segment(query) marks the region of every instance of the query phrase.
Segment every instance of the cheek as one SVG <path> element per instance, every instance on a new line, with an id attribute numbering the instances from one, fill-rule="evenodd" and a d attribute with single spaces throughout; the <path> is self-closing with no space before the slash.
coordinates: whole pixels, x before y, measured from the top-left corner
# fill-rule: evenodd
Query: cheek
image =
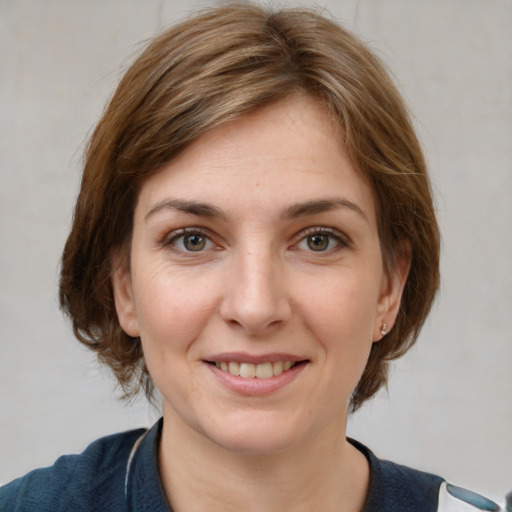
<path id="1" fill-rule="evenodd" d="M 141 337 L 145 350 L 176 349 L 182 350 L 194 340 L 217 309 L 218 305 L 216 286 L 207 279 L 193 279 L 184 272 L 175 272 L 163 269 L 156 269 L 143 275 L 137 276 L 135 282 L 139 284 L 135 292 L 137 299 L 136 305 Z"/>
<path id="2" fill-rule="evenodd" d="M 201 394 L 200 390 L 196 389 L 191 374 L 195 365 L 194 348 L 198 339 L 217 308 L 214 283 L 207 283 L 204 279 L 199 282 L 174 272 L 167 271 L 148 274 L 138 281 L 141 285 L 137 291 L 137 312 L 139 323 L 141 340 L 146 364 L 154 384 L 167 402 L 181 403 L 184 408 L 191 395 Z"/>
<path id="3" fill-rule="evenodd" d="M 320 349 L 316 354 L 316 361 L 322 369 L 315 401 L 326 414 L 340 414 L 347 409 L 351 396 L 359 381 L 366 365 L 373 342 L 373 330 L 376 308 L 376 295 L 373 287 L 363 287 L 361 279 L 342 278 L 337 274 L 321 282 L 317 280 L 315 286 L 311 281 L 308 286 L 302 287 L 301 299 L 297 306 L 303 325 L 313 338 Z"/>
<path id="4" fill-rule="evenodd" d="M 327 389 L 336 390 L 337 397 L 344 400 L 339 404 L 344 408 L 348 403 L 349 397 L 359 381 L 366 365 L 373 342 L 373 332 L 377 308 L 378 290 L 377 279 L 372 280 L 372 273 L 366 280 L 363 274 L 346 276 L 339 272 L 322 281 L 321 286 L 312 284 L 303 290 L 300 306 L 304 312 L 302 317 L 307 329 L 314 337 L 317 343 L 321 346 L 320 361 L 324 366 L 323 377 L 326 381 Z M 319 397 L 319 401 L 325 401 L 325 408 L 333 407 L 328 401 L 332 397 L 327 393 Z"/>
<path id="5" fill-rule="evenodd" d="M 373 330 L 377 310 L 378 292 L 377 280 L 356 275 L 345 275 L 342 271 L 326 276 L 321 280 L 304 281 L 299 292 L 297 305 L 303 312 L 302 316 L 312 331 L 316 332 L 319 338 L 328 342 L 335 342 L 343 339 L 345 343 L 351 343 L 372 342 Z"/>

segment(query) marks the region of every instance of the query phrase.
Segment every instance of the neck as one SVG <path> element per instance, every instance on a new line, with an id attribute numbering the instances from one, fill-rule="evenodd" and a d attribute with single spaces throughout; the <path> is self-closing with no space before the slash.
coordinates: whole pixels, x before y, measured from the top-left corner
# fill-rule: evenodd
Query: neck
<path id="1" fill-rule="evenodd" d="M 222 511 L 273 512 L 288 510 L 303 512 L 314 510 L 325 512 L 358 512 L 362 510 L 369 482 L 369 467 L 365 457 L 346 441 L 344 426 L 334 425 L 327 431 L 296 446 L 291 446 L 276 453 L 258 454 L 227 450 L 188 427 L 178 417 L 164 413 L 164 422 L 159 452 L 160 472 L 164 489 L 174 512 Z"/>

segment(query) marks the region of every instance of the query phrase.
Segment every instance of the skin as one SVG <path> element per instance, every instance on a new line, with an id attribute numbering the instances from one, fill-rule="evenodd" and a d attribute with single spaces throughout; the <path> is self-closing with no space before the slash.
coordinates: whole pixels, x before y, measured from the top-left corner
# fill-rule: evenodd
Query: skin
<path id="1" fill-rule="evenodd" d="M 141 336 L 147 367 L 163 398 L 164 426 L 158 459 L 164 488 L 174 511 L 217 510 L 312 510 L 361 511 L 368 486 L 369 471 L 366 459 L 344 439 L 350 396 L 363 371 L 373 342 L 378 342 L 383 321 L 392 329 L 409 265 L 401 261 L 389 276 L 384 272 L 373 197 L 369 185 L 353 167 L 342 144 L 342 138 L 322 106 L 309 96 L 294 96 L 212 130 L 142 186 L 135 211 L 130 268 L 120 265 L 113 274 L 114 295 L 120 323 L 129 336 Z M 302 362 L 294 378 L 274 391 L 259 393 L 252 379 L 249 395 L 228 388 L 210 362 L 226 351 L 262 359 L 283 353 Z"/>

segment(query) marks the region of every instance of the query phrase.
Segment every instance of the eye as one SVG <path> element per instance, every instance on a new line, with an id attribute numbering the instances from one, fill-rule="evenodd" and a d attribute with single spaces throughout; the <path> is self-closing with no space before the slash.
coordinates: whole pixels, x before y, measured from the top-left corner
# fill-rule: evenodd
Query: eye
<path id="1" fill-rule="evenodd" d="M 308 230 L 305 237 L 300 240 L 296 247 L 298 249 L 306 251 L 321 252 L 327 252 L 348 245 L 341 236 L 330 230 L 322 229 L 321 230 L 313 228 L 313 230 Z"/>
<path id="2" fill-rule="evenodd" d="M 306 237 L 306 239 L 308 248 L 314 251 L 324 251 L 328 249 L 331 242 L 331 238 L 327 235 L 321 234 L 317 234 Z"/>
<path id="3" fill-rule="evenodd" d="M 210 238 L 205 234 L 199 231 L 183 232 L 182 230 L 170 239 L 166 243 L 166 245 L 170 246 L 174 249 L 184 252 L 198 252 L 210 249 L 214 247 L 214 244 Z"/>
<path id="4" fill-rule="evenodd" d="M 192 234 L 190 235 L 184 235 L 182 238 L 182 243 L 186 250 L 191 251 L 201 251 L 206 247 L 207 243 L 207 238 L 199 234 Z"/>

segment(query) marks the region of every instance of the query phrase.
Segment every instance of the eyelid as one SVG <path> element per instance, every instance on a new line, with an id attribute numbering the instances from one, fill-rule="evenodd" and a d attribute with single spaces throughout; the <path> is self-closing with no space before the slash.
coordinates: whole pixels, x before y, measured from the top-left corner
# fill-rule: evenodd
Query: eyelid
<path id="1" fill-rule="evenodd" d="M 331 227 L 323 226 L 314 226 L 303 229 L 296 237 L 299 241 L 308 236 L 319 234 L 324 234 L 332 236 L 335 238 L 339 239 L 340 243 L 347 246 L 351 245 L 351 241 L 349 237 L 345 234 L 339 230 Z"/>

